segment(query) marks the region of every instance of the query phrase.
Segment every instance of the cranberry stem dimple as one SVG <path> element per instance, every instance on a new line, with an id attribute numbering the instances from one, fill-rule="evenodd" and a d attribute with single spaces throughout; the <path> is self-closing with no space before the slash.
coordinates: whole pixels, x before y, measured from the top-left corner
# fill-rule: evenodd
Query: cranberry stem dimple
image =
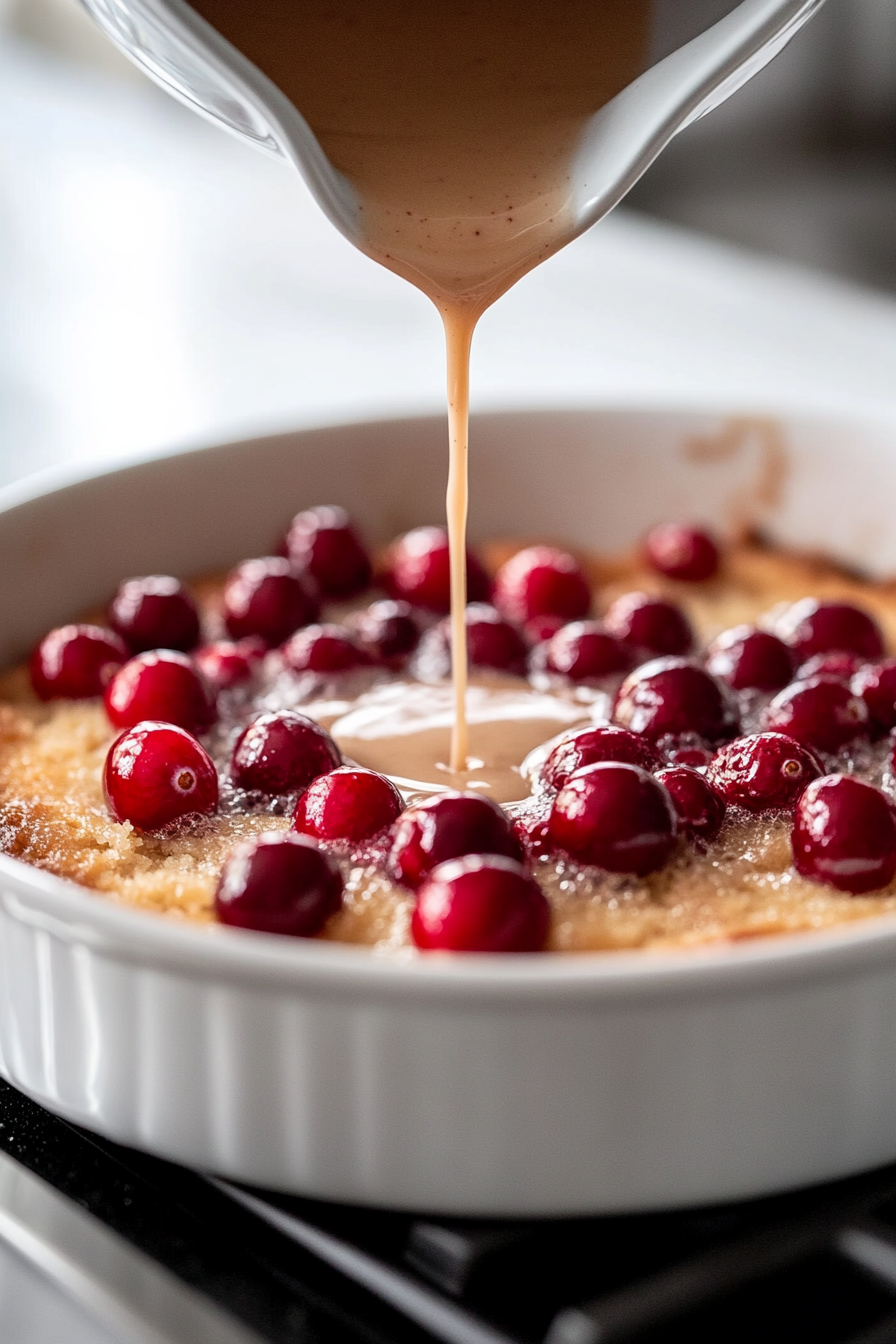
<path id="1" fill-rule="evenodd" d="M 467 767 L 469 742 L 466 711 L 467 669 L 467 641 L 465 621 L 466 595 L 466 534 L 468 507 L 468 446 L 470 349 L 477 316 L 459 307 L 451 307 L 442 312 L 446 337 L 449 434 L 449 466 L 446 505 L 449 540 L 451 608 L 451 654 L 455 712 L 451 738 L 450 767 L 453 772 L 464 772 Z"/>

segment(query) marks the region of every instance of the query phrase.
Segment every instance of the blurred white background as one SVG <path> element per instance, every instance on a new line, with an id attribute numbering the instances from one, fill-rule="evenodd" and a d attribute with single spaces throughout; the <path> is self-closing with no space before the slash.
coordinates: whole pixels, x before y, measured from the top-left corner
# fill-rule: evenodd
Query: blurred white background
<path id="1" fill-rule="evenodd" d="M 4 0 L 0 28 L 0 482 L 61 462 L 96 460 L 312 423 L 442 406 L 440 336 L 436 316 L 417 292 L 360 256 L 318 214 L 297 176 L 204 123 L 144 80 L 94 30 L 74 0 Z M 895 0 L 832 0 L 768 72 L 670 148 L 636 192 L 639 211 L 618 213 L 520 284 L 482 323 L 475 350 L 474 405 L 707 400 L 731 408 L 797 403 L 872 410 L 893 407 L 896 303 L 873 284 L 896 277 L 892 156 Z M 697 25 L 728 6 L 721 0 L 659 0 L 671 42 L 684 15 Z M 663 217 L 759 248 L 752 253 L 658 221 Z M 826 269 L 825 275 L 762 257 L 762 250 Z M 859 276 L 866 289 L 844 283 L 835 276 Z M 856 260 L 869 229 L 877 241 Z"/>

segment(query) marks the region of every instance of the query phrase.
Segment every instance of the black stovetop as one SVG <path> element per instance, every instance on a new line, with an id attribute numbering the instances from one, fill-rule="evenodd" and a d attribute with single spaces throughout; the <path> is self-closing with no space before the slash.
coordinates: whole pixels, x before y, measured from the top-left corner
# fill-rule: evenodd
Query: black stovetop
<path id="1" fill-rule="evenodd" d="M 742 1204 L 663 1214 L 509 1222 L 473 1221 L 386 1213 L 238 1188 L 102 1140 L 53 1116 L 6 1084 L 0 1082 L 0 1149 L 264 1339 L 281 1344 L 326 1344 L 359 1341 L 406 1344 L 435 1339 L 451 1344 L 623 1344 L 704 1344 L 880 1344 L 896 1340 L 896 1166 L 813 1190 Z"/>

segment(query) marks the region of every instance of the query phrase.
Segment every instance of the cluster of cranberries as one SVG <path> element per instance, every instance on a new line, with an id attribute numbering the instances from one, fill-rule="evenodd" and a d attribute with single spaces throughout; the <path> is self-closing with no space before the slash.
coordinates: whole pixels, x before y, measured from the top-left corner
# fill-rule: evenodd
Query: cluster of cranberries
<path id="1" fill-rule="evenodd" d="M 719 832 L 728 807 L 752 814 L 785 812 L 793 815 L 792 848 L 795 868 L 805 876 L 854 894 L 882 888 L 896 876 L 896 807 L 890 795 L 850 773 L 852 757 L 896 728 L 896 659 L 885 658 L 882 634 L 872 616 L 852 604 L 807 598 L 792 605 L 766 628 L 742 625 L 721 633 L 702 657 L 693 656 L 691 633 L 680 611 L 680 645 L 633 667 L 614 692 L 611 724 L 574 730 L 559 741 L 541 767 L 542 809 L 531 812 L 521 828 L 529 853 L 557 852 L 613 872 L 643 875 L 663 866 L 681 832 L 701 848 Z M 679 536 L 686 528 L 659 527 L 648 539 L 648 555 L 657 570 L 694 582 L 714 575 L 720 559 L 709 538 L 696 533 L 686 542 Z M 603 629 L 618 632 L 620 610 L 640 616 L 646 599 L 634 593 L 618 600 L 604 618 Z M 651 651 L 642 628 L 633 638 L 631 622 L 622 637 Z M 896 741 L 889 746 L 889 776 L 896 774 Z M 542 664 L 559 672 L 565 665 L 549 653 Z"/>
<path id="2" fill-rule="evenodd" d="M 226 767 L 229 785 L 254 799 L 278 799 L 294 808 L 290 832 L 265 835 L 236 849 L 222 871 L 216 895 L 217 916 L 224 924 L 312 937 L 342 904 L 341 850 L 374 852 L 394 881 L 416 894 L 411 933 L 418 947 L 471 951 L 538 951 L 548 935 L 548 905 L 532 871 L 535 859 L 552 854 L 614 873 L 644 876 L 664 866 L 683 838 L 702 849 L 719 833 L 727 810 L 793 813 L 793 856 L 798 872 L 851 893 L 879 889 L 896 876 L 896 811 L 887 794 L 844 771 L 844 754 L 896 728 L 896 659 L 885 659 L 881 633 L 871 616 L 849 604 L 804 599 L 766 627 L 740 626 L 724 632 L 698 657 L 690 624 L 678 604 L 640 592 L 624 594 L 597 620 L 591 619 L 591 586 L 576 559 L 552 546 L 531 546 L 512 556 L 490 581 L 474 554 L 468 556 L 467 634 L 471 664 L 562 684 L 585 683 L 613 692 L 612 722 L 568 732 L 550 751 L 539 772 L 532 801 L 516 819 L 479 794 L 445 793 L 406 809 L 396 787 L 383 775 L 344 763 L 334 740 L 313 719 L 288 708 L 256 715 L 237 735 Z M 122 583 L 108 610 L 108 627 L 72 624 L 49 632 L 31 658 L 32 683 L 41 699 L 103 696 L 108 719 L 120 731 L 105 760 L 104 789 L 112 817 L 149 832 L 218 807 L 219 773 L 199 738 L 215 723 L 220 696 L 249 681 L 271 650 L 292 673 L 330 675 L 368 666 L 399 670 L 412 658 L 447 654 L 448 546 L 443 528 L 417 527 L 392 544 L 379 578 L 387 593 L 339 625 L 320 622 L 322 602 L 357 596 L 373 582 L 372 562 L 343 509 L 322 506 L 296 515 L 279 555 L 244 561 L 225 580 L 220 638 L 204 643 L 196 603 L 178 580 L 163 575 Z M 668 523 L 648 534 L 644 558 L 657 573 L 687 583 L 704 583 L 718 573 L 720 553 L 707 533 Z"/>

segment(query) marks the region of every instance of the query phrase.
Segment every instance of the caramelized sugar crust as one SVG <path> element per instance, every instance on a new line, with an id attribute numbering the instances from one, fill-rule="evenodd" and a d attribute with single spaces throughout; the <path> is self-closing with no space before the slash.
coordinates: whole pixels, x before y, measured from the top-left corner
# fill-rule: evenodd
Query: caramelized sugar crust
<path id="1" fill-rule="evenodd" d="M 125 904 L 183 919 L 211 922 L 213 893 L 220 868 L 236 841 L 265 831 L 287 829 L 289 818 L 275 813 L 227 811 L 168 833 L 147 835 L 110 819 L 103 799 L 101 777 L 104 758 L 114 736 L 101 705 L 95 701 L 38 703 L 31 692 L 26 670 L 21 666 L 0 677 L 0 847 L 7 853 Z M 548 948 L 559 951 L 667 948 L 824 927 L 896 910 L 896 882 L 883 892 L 856 898 L 800 878 L 791 868 L 789 816 L 746 817 L 731 810 L 722 832 L 705 855 L 683 845 L 667 868 L 644 879 L 607 875 L 553 859 L 540 859 L 536 870 L 554 913 Z M 727 548 L 720 576 L 699 586 L 666 580 L 643 569 L 637 557 L 582 557 L 595 588 L 595 609 L 600 613 L 617 595 L 636 588 L 672 598 L 685 608 L 703 644 L 721 630 L 769 611 L 777 603 L 807 596 L 855 601 L 878 617 L 891 647 L 896 647 L 896 584 L 864 582 L 823 559 L 784 553 L 751 541 Z M 330 920 L 324 938 L 389 948 L 406 946 L 412 897 L 389 881 L 379 864 L 345 861 L 345 908 Z M 206 610 L 214 610 L 221 583 L 209 579 L 193 586 Z M 521 546 L 519 541 L 487 547 L 488 568 L 493 569 Z"/>

